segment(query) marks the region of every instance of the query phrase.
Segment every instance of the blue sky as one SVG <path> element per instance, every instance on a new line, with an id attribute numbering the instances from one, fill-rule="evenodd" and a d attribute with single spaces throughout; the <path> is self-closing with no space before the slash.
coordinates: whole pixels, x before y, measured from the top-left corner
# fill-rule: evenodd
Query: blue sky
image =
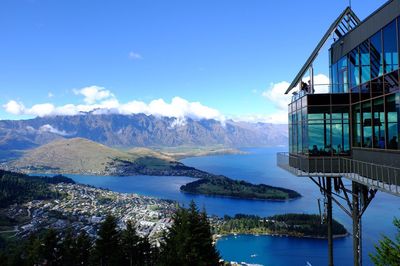
<path id="1" fill-rule="evenodd" d="M 274 96 L 273 92 L 280 90 L 294 77 L 328 27 L 347 5 L 349 1 L 285 0 L 276 1 L 258 0 L 213 0 L 191 1 L 143 0 L 139 1 L 61 0 L 2 0 L 0 6 L 0 119 L 17 119 L 33 117 L 38 114 L 52 114 L 92 105 L 129 110 L 145 110 L 149 113 L 157 113 L 163 108 L 172 114 L 181 112 L 195 117 L 204 112 L 207 117 L 232 117 L 253 120 L 279 122 L 285 112 L 282 97 Z M 361 20 L 386 1 L 352 0 L 352 5 Z M 328 76 L 327 62 L 327 53 L 322 53 L 317 72 Z"/>

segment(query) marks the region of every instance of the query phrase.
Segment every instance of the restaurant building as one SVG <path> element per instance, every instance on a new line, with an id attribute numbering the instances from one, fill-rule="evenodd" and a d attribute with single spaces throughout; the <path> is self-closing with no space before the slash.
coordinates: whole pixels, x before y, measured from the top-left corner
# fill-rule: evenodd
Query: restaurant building
<path id="1" fill-rule="evenodd" d="M 289 152 L 279 153 L 277 157 L 279 166 L 298 176 L 309 177 L 321 190 L 325 196 L 326 220 L 329 228 L 332 223 L 332 201 L 349 214 L 353 220 L 354 265 L 362 265 L 361 216 L 378 190 L 400 196 L 400 147 L 399 143 L 400 125 L 399 55 L 400 39 L 400 0 L 390 0 L 361 22 L 350 7 L 346 8 L 332 24 L 291 84 L 285 93 L 292 93 L 292 100 L 288 107 L 289 125 Z M 329 66 L 330 80 L 329 84 L 314 84 L 313 75 L 313 63 L 324 44 L 333 37 L 334 41 L 329 48 Z M 329 265 L 333 265 L 332 235 L 328 233 L 329 251 Z M 319 86 L 328 86 L 329 93 L 315 93 Z M 350 180 L 351 189 L 344 185 L 343 178 Z M 310 81 L 303 80 L 306 75 L 310 75 Z M 346 203 L 336 197 L 342 198 Z"/>

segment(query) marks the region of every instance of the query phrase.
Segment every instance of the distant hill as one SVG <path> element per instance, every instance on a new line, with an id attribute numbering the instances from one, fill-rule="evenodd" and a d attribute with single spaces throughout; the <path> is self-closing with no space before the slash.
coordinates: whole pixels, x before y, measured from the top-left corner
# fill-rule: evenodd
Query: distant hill
<path id="1" fill-rule="evenodd" d="M 42 117 L 25 120 L 0 120 L 0 149 L 7 150 L 22 150 L 34 148 L 58 139 L 85 138 L 112 147 L 128 149 L 134 147 L 162 147 L 191 146 L 203 146 L 222 145 L 226 147 L 247 147 L 287 145 L 287 125 L 282 125 L 259 123 L 236 122 L 229 120 L 224 123 L 211 119 L 198 121 L 188 118 L 184 121 L 180 121 L 174 118 L 149 116 L 142 114 L 129 115 L 109 114 L 96 114 L 88 113 L 83 115 Z"/>
<path id="2" fill-rule="evenodd" d="M 54 141 L 34 149 L 26 151 L 22 157 L 7 164 L 10 170 L 17 170 L 25 172 L 41 173 L 45 172 L 52 173 L 75 173 L 79 174 L 120 175 L 124 175 L 128 165 L 130 167 L 129 174 L 136 174 L 135 167 L 152 165 L 153 167 L 157 164 L 165 167 L 177 164 L 174 159 L 160 153 L 145 148 L 135 149 L 125 152 L 82 138 L 74 138 L 72 139 L 63 139 Z"/>

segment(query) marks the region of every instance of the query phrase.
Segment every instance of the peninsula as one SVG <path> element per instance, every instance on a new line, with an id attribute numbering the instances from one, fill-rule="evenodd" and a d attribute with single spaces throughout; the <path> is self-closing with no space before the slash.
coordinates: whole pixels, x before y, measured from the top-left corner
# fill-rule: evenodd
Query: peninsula
<path id="1" fill-rule="evenodd" d="M 4 170 L 33 174 L 70 174 L 93 175 L 124 176 L 142 175 L 165 176 L 185 176 L 197 179 L 192 182 L 184 185 L 180 188 L 183 192 L 209 195 L 222 196 L 251 199 L 274 200 L 285 200 L 299 198 L 301 195 L 295 191 L 283 188 L 269 186 L 261 184 L 253 184 L 243 181 L 237 181 L 221 175 L 216 175 L 187 166 L 167 154 L 146 148 L 136 148 L 125 151 L 111 148 L 101 144 L 82 138 L 74 138 L 58 140 L 28 151 L 20 158 L 0 164 L 0 168 Z"/>
<path id="2" fill-rule="evenodd" d="M 289 214 L 276 215 L 268 217 L 262 217 L 254 215 L 237 214 L 234 217 L 226 216 L 218 222 L 211 223 L 214 225 L 214 232 L 219 235 L 240 234 L 271 235 L 281 235 L 298 237 L 319 238 L 327 238 L 327 224 L 321 222 L 321 218 L 319 215 L 311 214 L 297 214 L 291 213 Z M 333 220 L 333 231 L 334 237 L 344 237 L 348 235 L 346 228 L 336 220 Z"/>

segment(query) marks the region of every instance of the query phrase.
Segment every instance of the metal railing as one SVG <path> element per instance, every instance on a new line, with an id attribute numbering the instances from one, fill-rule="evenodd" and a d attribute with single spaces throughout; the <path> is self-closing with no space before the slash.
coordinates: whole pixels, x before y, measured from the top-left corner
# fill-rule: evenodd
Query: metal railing
<path id="1" fill-rule="evenodd" d="M 360 161 L 344 157 L 310 157 L 290 155 L 289 153 L 285 152 L 277 153 L 277 164 L 280 168 L 284 169 L 297 176 L 319 176 L 344 177 L 367 186 L 381 190 L 395 195 L 400 196 L 400 168 L 367 162 Z"/>
<path id="2" fill-rule="evenodd" d="M 340 171 L 344 177 L 371 187 L 377 188 L 393 194 L 400 195 L 400 168 L 378 164 L 360 161 L 352 159 L 346 158 L 341 158 L 341 167 Z"/>
<path id="3" fill-rule="evenodd" d="M 277 165 L 282 168 L 292 173 L 297 176 L 330 176 L 334 177 L 337 176 L 341 176 L 341 174 L 338 170 L 339 164 L 339 157 L 307 157 L 290 155 L 289 153 L 285 152 L 281 152 L 277 154 Z"/>

